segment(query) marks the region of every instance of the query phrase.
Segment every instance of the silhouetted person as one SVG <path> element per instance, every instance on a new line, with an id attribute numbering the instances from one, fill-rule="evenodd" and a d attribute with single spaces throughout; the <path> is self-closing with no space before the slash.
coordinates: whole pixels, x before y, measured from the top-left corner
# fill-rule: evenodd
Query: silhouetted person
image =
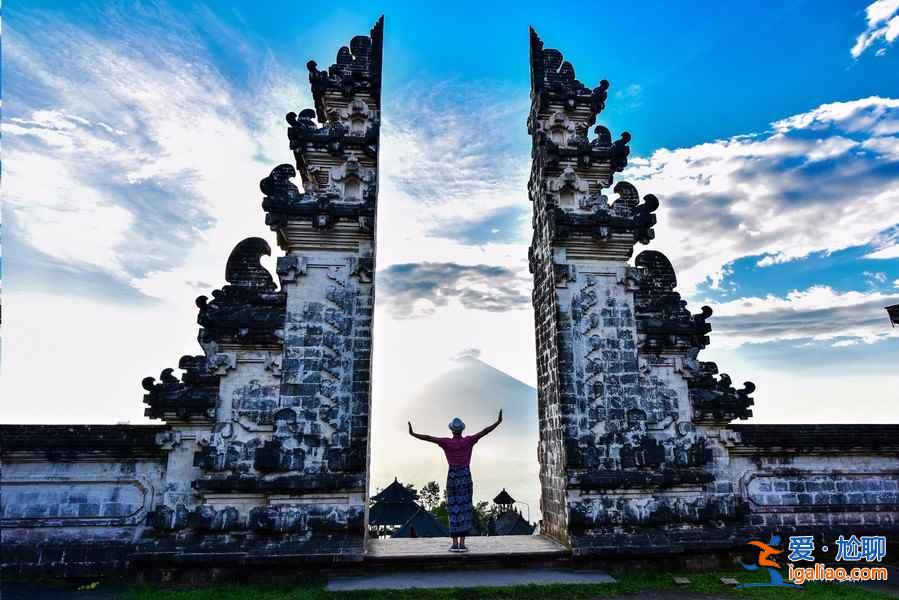
<path id="1" fill-rule="evenodd" d="M 449 551 L 460 552 L 468 551 L 465 545 L 465 538 L 472 526 L 473 514 L 472 497 L 473 485 L 469 466 L 474 445 L 482 438 L 494 430 L 502 421 L 502 412 L 500 409 L 497 421 L 476 434 L 471 436 L 462 436 L 465 425 L 457 416 L 449 425 L 453 437 L 441 438 L 414 433 L 411 422 L 408 423 L 410 435 L 419 439 L 437 444 L 443 449 L 449 466 L 446 486 L 447 508 L 452 545 Z"/>

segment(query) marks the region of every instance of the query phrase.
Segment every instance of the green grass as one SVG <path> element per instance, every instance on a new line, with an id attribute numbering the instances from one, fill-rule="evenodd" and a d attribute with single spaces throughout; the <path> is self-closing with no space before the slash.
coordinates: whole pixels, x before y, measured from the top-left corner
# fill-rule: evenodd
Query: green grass
<path id="1" fill-rule="evenodd" d="M 244 584 L 221 584 L 198 589 L 183 589 L 168 587 L 146 587 L 134 588 L 127 594 L 127 600 L 233 600 L 249 598 L 256 600 L 330 600 L 336 598 L 351 598 L 381 600 L 421 599 L 425 600 L 458 599 L 462 600 L 483 598 L 525 600 L 550 598 L 567 599 L 590 599 L 623 597 L 645 590 L 678 590 L 737 598 L 782 600 L 794 596 L 803 600 L 831 599 L 838 600 L 871 600 L 892 598 L 886 594 L 844 585 L 817 583 L 807 584 L 804 590 L 778 588 L 735 590 L 721 583 L 720 577 L 732 577 L 743 583 L 767 581 L 767 574 L 733 570 L 696 573 L 632 570 L 611 573 L 619 581 L 611 584 L 528 586 L 501 588 L 488 588 L 387 591 L 373 591 L 329 593 L 324 590 L 324 580 L 288 585 Z M 692 584 L 679 586 L 673 582 L 673 575 L 686 576 Z"/>

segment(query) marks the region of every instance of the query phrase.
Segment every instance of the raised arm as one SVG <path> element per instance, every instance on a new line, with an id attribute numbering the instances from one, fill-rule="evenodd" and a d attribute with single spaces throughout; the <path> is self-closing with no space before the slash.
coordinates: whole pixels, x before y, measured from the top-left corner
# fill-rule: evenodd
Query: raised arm
<path id="1" fill-rule="evenodd" d="M 499 426 L 502 421 L 502 410 L 500 410 L 497 421 L 491 425 L 485 428 L 473 436 L 477 439 L 479 439 L 485 436 L 490 433 Z"/>
<path id="2" fill-rule="evenodd" d="M 432 436 L 421 434 L 415 433 L 412 426 L 411 422 L 408 422 L 408 430 L 410 435 L 418 439 L 429 442 L 434 443 L 438 443 L 438 438 Z"/>

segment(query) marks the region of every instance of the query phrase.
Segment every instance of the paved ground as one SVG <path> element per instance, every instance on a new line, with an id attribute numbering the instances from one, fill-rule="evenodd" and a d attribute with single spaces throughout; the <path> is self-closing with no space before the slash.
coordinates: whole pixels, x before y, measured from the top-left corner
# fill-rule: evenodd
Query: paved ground
<path id="1" fill-rule="evenodd" d="M 465 540 L 469 550 L 465 555 L 448 552 L 453 540 L 449 538 L 410 538 L 369 540 L 366 550 L 367 557 L 378 559 L 392 559 L 442 557 L 459 557 L 472 556 L 480 558 L 487 557 L 524 556 L 546 557 L 567 555 L 568 549 L 547 537 L 538 535 L 522 536 L 511 536 L 472 537 Z"/>
<path id="2" fill-rule="evenodd" d="M 622 597 L 628 600 L 733 600 L 733 597 L 710 595 L 690 592 L 674 591 L 644 591 L 636 594 Z"/>
<path id="3" fill-rule="evenodd" d="M 424 572 L 399 572 L 357 577 L 335 578 L 329 580 L 326 589 L 332 591 L 381 590 L 422 588 L 431 589 L 452 587 L 467 588 L 484 586 L 497 587 L 505 587 L 535 584 L 539 585 L 558 584 L 586 584 L 611 583 L 615 581 L 610 575 L 596 571 L 576 571 L 556 569 L 505 569 L 499 570 L 468 569 L 464 570 Z"/>

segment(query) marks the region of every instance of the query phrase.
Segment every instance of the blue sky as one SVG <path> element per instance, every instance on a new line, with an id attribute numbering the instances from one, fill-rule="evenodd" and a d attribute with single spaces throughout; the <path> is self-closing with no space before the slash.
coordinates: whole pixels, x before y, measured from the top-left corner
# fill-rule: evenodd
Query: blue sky
<path id="1" fill-rule="evenodd" d="M 600 119 L 616 136 L 625 129 L 633 135 L 630 168 L 620 177 L 662 200 L 654 247 L 670 256 L 694 313 L 704 302 L 714 306 L 712 345 L 703 353 L 737 381 L 756 381 L 756 416 L 762 421 L 897 421 L 899 338 L 881 308 L 899 299 L 899 0 L 755 3 L 566 3 L 564 10 L 541 3 L 371 3 L 363 7 L 311 2 L 226 3 L 64 3 L 34 0 L 5 7 L 3 64 L 4 208 L 4 400 L 3 421 L 106 422 L 142 420 L 140 379 L 197 352 L 194 297 L 221 285 L 225 258 L 240 238 L 258 234 L 275 243 L 265 226 L 257 184 L 277 164 L 290 161 L 283 114 L 310 105 L 305 61 L 331 64 L 337 49 L 385 14 L 384 104 L 379 215 L 379 296 L 375 368 L 376 446 L 404 425 L 410 405 L 420 420 L 443 424 L 445 408 L 406 402 L 457 365 L 453 357 L 465 352 L 528 384 L 534 384 L 534 354 L 526 255 L 530 224 L 526 185 L 529 166 L 527 26 L 534 25 L 548 46 L 560 49 L 586 84 L 611 80 L 610 98 Z"/>

